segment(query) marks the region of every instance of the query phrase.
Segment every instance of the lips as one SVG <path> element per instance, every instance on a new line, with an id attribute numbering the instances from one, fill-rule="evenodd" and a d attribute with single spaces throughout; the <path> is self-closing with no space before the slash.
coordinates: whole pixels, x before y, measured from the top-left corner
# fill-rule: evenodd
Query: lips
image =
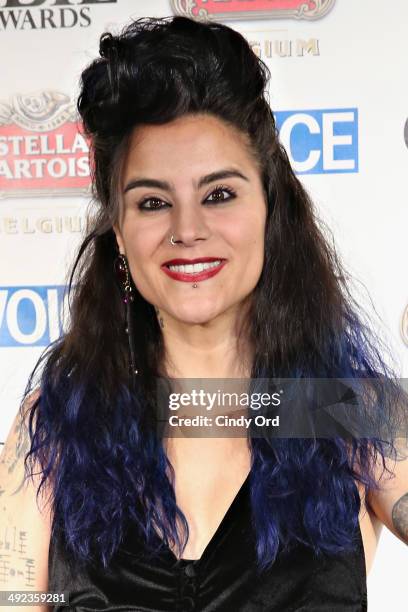
<path id="1" fill-rule="evenodd" d="M 204 258 L 199 258 L 191 260 L 181 259 L 179 258 L 170 260 L 163 264 L 162 263 L 161 269 L 172 279 L 184 282 L 200 281 L 205 280 L 214 276 L 223 268 L 227 261 L 225 258 L 206 257 Z M 172 265 L 190 265 L 198 263 L 207 263 L 220 260 L 220 264 L 214 267 L 195 273 L 189 273 L 172 270 L 167 266 Z"/>
<path id="2" fill-rule="evenodd" d="M 203 257 L 199 258 L 193 259 L 188 259 L 178 258 L 169 260 L 161 264 L 165 266 L 172 265 L 192 265 L 198 263 L 207 263 L 215 261 L 220 261 L 218 260 L 224 261 L 224 258 L 218 257 Z"/>

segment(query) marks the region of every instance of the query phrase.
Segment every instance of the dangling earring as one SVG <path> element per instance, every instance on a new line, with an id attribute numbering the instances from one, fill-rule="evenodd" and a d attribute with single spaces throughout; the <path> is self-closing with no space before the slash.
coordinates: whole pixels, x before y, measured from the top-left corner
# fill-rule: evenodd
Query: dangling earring
<path id="1" fill-rule="evenodd" d="M 122 298 L 126 308 L 126 326 L 125 330 L 127 334 L 128 338 L 130 361 L 130 366 L 133 384 L 134 384 L 134 375 L 138 374 L 135 364 L 134 332 L 133 325 L 133 321 L 131 309 L 131 304 L 134 300 L 133 290 L 131 284 L 127 260 L 126 256 L 119 254 L 114 261 L 114 270 L 122 292 Z"/>
<path id="2" fill-rule="evenodd" d="M 164 323 L 163 319 L 160 315 L 160 312 L 158 308 L 154 306 L 156 314 L 159 320 L 160 327 L 163 328 L 164 328 Z"/>

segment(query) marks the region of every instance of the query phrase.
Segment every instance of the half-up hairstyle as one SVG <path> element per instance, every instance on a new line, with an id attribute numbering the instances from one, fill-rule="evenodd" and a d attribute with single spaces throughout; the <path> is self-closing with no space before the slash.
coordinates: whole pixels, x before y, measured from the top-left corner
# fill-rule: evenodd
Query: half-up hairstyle
<path id="1" fill-rule="evenodd" d="M 152 555 L 163 546 L 175 545 L 181 554 L 188 534 L 188 523 L 177 505 L 169 473 L 175 476 L 155 427 L 154 378 L 160 375 L 163 361 L 163 336 L 153 306 L 134 288 L 133 310 L 138 383 L 134 392 L 131 385 L 124 308 L 112 266 L 118 252 L 113 227 L 120 217 L 119 192 L 121 169 L 133 128 L 143 124 L 164 124 L 188 114 L 208 113 L 239 129 L 258 163 L 267 202 L 264 265 L 245 327 L 255 350 L 251 377 L 308 377 L 388 380 L 387 393 L 370 393 L 377 419 L 391 444 L 379 437 L 353 439 L 348 446 L 342 438 L 252 439 L 251 499 L 259 569 L 264 569 L 274 561 L 280 546 L 287 549 L 301 543 L 320 553 L 331 554 L 354 547 L 353 530 L 357 525 L 360 500 L 355 480 L 362 482 L 367 492 L 378 486 L 373 466 L 393 450 L 389 413 L 398 396 L 398 386 L 392 384 L 394 373 L 386 362 L 386 347 L 368 326 L 348 287 L 348 278 L 302 184 L 295 175 L 277 133 L 274 117 L 266 97 L 270 71 L 241 34 L 218 22 L 199 22 L 180 16 L 169 18 L 143 18 L 132 22 L 118 35 L 104 33 L 100 40 L 100 56 L 82 71 L 78 110 L 90 142 L 93 197 L 96 212 L 91 218 L 69 278 L 70 320 L 65 334 L 48 348 L 31 375 L 25 394 L 34 388 L 34 376 L 40 369 L 39 396 L 30 409 L 29 421 L 32 444 L 26 463 L 38 459 L 43 473 L 42 485 L 49 479 L 53 489 L 53 533 L 62 532 L 73 555 L 80 562 L 96 561 L 106 566 L 122 542 L 129 524 L 136 529 Z M 180 519 L 185 531 L 183 539 L 176 531 L 176 519 Z"/>

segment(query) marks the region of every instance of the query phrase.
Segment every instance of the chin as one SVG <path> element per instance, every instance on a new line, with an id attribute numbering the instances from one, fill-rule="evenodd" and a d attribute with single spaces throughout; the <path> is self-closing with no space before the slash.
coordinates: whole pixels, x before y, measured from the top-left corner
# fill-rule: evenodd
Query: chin
<path id="1" fill-rule="evenodd" d="M 203 315 L 201 316 L 193 315 L 189 317 L 185 316 L 182 316 L 178 317 L 179 321 L 183 322 L 184 324 L 197 325 L 204 325 L 211 322 L 215 317 L 213 316 L 207 316 Z"/>
<path id="2" fill-rule="evenodd" d="M 204 324 L 208 323 L 220 314 L 220 310 L 214 310 L 214 308 L 205 308 L 202 304 L 195 307 L 192 304 L 185 308 L 179 309 L 175 309 L 174 314 L 175 318 L 184 323 L 193 325 L 196 324 Z"/>

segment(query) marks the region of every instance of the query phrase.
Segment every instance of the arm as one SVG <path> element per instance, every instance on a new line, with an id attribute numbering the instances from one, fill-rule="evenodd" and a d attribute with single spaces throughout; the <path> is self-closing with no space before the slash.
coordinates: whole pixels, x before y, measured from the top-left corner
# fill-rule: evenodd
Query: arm
<path id="1" fill-rule="evenodd" d="M 367 498 L 368 503 L 379 520 L 395 535 L 406 544 L 408 544 L 408 447 L 407 440 L 399 437 L 396 444 L 398 451 L 398 456 L 395 460 L 385 459 L 386 466 L 390 469 L 394 476 L 392 477 L 385 471 L 379 482 L 381 486 L 381 490 L 372 490 L 368 493 Z M 382 461 L 377 468 L 377 474 L 379 479 L 383 471 Z"/>
<path id="2" fill-rule="evenodd" d="M 0 590 L 48 591 L 48 552 L 51 529 L 51 512 L 46 502 L 48 495 L 42 492 L 37 505 L 36 494 L 40 479 L 37 475 L 29 478 L 23 483 L 24 475 L 24 458 L 29 448 L 29 436 L 26 423 L 22 423 L 20 411 L 15 418 L 0 457 Z M 32 610 L 36 612 L 45 612 L 51 608 L 44 606 L 12 606 L 15 611 Z M 30 402 L 37 397 L 33 394 L 24 407 L 24 414 Z"/>

